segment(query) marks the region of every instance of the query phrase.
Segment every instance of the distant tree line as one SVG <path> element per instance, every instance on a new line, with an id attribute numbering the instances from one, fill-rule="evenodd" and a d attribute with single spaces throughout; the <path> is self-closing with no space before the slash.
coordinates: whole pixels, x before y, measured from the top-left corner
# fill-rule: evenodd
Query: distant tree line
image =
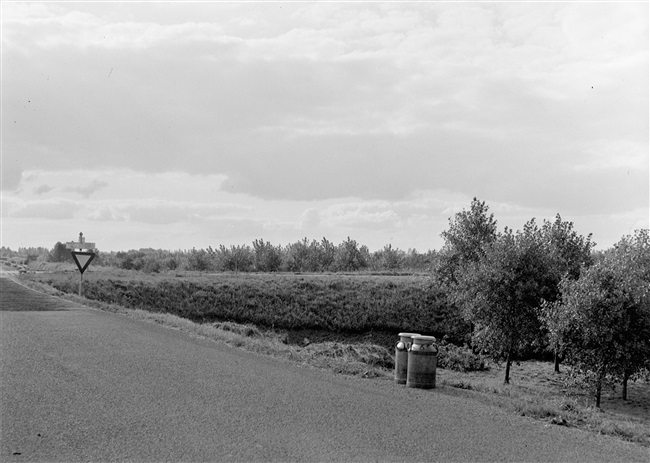
<path id="1" fill-rule="evenodd" d="M 8 247 L 2 246 L 0 249 L 0 259 L 4 261 L 7 260 L 17 261 L 21 264 L 26 265 L 35 262 L 52 262 L 52 253 L 54 249 L 51 251 L 43 247 L 19 247 L 16 251 Z M 68 250 L 68 257 L 71 257 Z M 61 246 L 65 249 L 65 245 Z"/>
<path id="2" fill-rule="evenodd" d="M 320 241 L 304 239 L 284 246 L 271 243 L 262 239 L 255 239 L 251 245 L 218 246 L 214 248 L 169 251 L 149 248 L 125 251 L 99 252 L 94 264 L 151 273 L 171 271 L 232 272 L 349 272 L 366 271 L 389 272 L 428 272 L 432 267 L 438 252 L 432 251 L 421 253 L 414 249 L 403 251 L 388 244 L 380 250 L 371 252 L 368 247 L 349 237 L 338 245 L 324 238 Z M 29 262 L 35 261 L 52 262 L 72 262 L 70 252 L 63 243 L 57 242 L 51 250 L 43 248 L 22 248 L 15 252 L 3 247 L 1 255 L 12 256 L 21 256 Z"/>
<path id="3" fill-rule="evenodd" d="M 345 241 L 337 245 L 324 238 L 320 241 L 304 239 L 284 246 L 274 244 L 262 239 L 255 239 L 251 245 L 238 245 L 211 247 L 186 251 L 168 251 L 145 249 L 107 253 L 102 254 L 102 261 L 104 265 L 153 273 L 172 270 L 181 270 L 211 272 L 339 272 L 374 271 L 427 271 L 431 266 L 436 253 L 431 251 L 421 254 L 415 250 L 403 251 L 387 245 L 380 251 L 372 252 L 365 246 L 348 237 Z"/>
<path id="4" fill-rule="evenodd" d="M 584 237 L 573 231 L 573 224 L 562 220 L 558 213 L 554 222 L 544 220 L 540 225 L 533 218 L 517 231 L 506 228 L 501 232 L 497 232 L 497 223 L 486 204 L 474 198 L 469 210 L 464 210 L 449 219 L 449 229 L 441 234 L 446 242 L 437 259 L 433 274 L 446 296 L 448 305 L 455 308 L 469 325 L 470 341 L 472 347 L 506 363 L 504 383 L 509 383 L 511 363 L 537 351 L 552 352 L 555 358 L 555 371 L 559 372 L 561 360 L 571 365 L 573 374 L 591 387 L 599 408 L 602 388 L 607 384 L 622 383 L 622 398 L 627 399 L 627 384 L 629 380 L 648 375 L 650 367 L 650 237 L 648 229 L 638 230 L 632 235 L 623 237 L 614 247 L 603 252 L 594 252 L 591 235 Z"/>

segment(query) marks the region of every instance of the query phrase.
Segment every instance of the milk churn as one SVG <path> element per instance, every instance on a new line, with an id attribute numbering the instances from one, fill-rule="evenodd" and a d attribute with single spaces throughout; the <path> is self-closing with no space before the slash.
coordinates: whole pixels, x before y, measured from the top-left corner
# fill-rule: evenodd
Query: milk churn
<path id="1" fill-rule="evenodd" d="M 399 339 L 395 349 L 395 381 L 399 384 L 405 384 L 407 379 L 408 350 L 411 346 L 413 336 L 419 336 L 419 333 L 409 333 L 403 332 L 399 334 Z"/>
<path id="2" fill-rule="evenodd" d="M 435 343 L 436 339 L 431 336 L 413 336 L 412 343 L 408 353 L 407 387 L 421 388 L 426 389 L 435 388 L 438 349 Z"/>

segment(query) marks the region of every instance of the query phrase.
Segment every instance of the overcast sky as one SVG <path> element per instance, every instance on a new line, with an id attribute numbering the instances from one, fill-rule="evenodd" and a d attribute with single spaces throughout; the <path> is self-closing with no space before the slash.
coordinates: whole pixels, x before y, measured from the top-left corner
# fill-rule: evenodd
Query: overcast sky
<path id="1" fill-rule="evenodd" d="M 304 238 L 340 242 L 348 236 L 376 251 L 388 243 L 401 249 L 440 249 L 449 217 L 469 206 L 473 196 L 487 202 L 499 225 L 519 229 L 532 217 L 552 220 L 557 213 L 604 249 L 636 229 L 649 227 L 649 14 L 647 2 L 580 3 L 478 2 L 447 3 L 373 2 L 345 3 L 91 3 L 10 3 L 2 1 L 2 245 L 12 247 L 45 246 L 76 239 L 80 231 L 102 251 L 144 248 L 186 249 L 248 244 L 258 238 L 284 245 Z"/>

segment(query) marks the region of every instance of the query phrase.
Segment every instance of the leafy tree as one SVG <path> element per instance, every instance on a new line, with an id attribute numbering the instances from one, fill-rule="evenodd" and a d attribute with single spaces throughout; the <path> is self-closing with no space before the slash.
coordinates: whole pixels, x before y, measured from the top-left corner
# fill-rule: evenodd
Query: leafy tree
<path id="1" fill-rule="evenodd" d="M 628 266 L 635 268 L 638 273 L 639 277 L 646 281 L 650 281 L 650 230 L 646 229 L 636 230 L 633 235 L 624 236 L 614 247 L 615 251 L 626 264 Z"/>
<path id="2" fill-rule="evenodd" d="M 219 245 L 219 251 L 215 253 L 221 269 L 237 272 L 241 271 L 246 272 L 251 270 L 253 266 L 254 258 L 253 252 L 249 246 L 237 246 L 231 245 L 231 247 L 227 248 L 223 245 Z"/>
<path id="3" fill-rule="evenodd" d="M 572 314 L 557 300 L 553 301 L 543 300 L 540 309 L 540 319 L 545 329 L 549 344 L 549 348 L 552 349 L 554 357 L 554 373 L 560 373 L 560 360 L 565 351 L 566 343 L 565 339 L 568 335 L 572 325 L 571 320 Z"/>
<path id="4" fill-rule="evenodd" d="M 287 271 L 299 272 L 309 271 L 311 261 L 313 260 L 311 256 L 312 250 L 310 248 L 310 244 L 306 236 L 303 240 L 289 244 L 285 249 Z"/>
<path id="5" fill-rule="evenodd" d="M 282 264 L 282 251 L 280 247 L 273 246 L 270 242 L 266 242 L 262 239 L 253 241 L 254 257 L 254 266 L 256 270 L 264 272 L 275 272 L 279 270 Z"/>
<path id="6" fill-rule="evenodd" d="M 622 353 L 617 365 L 618 375 L 622 383 L 622 398 L 627 401 L 627 387 L 629 379 L 633 378 L 645 369 L 650 371 L 650 305 L 646 303 L 638 306 L 632 315 L 635 319 L 630 323 L 634 330 L 628 339 L 627 348 Z M 636 230 L 634 235 L 624 236 L 614 247 L 613 252 L 626 273 L 634 275 L 640 287 L 637 291 L 646 293 L 650 290 L 650 234 L 648 229 Z"/>
<path id="7" fill-rule="evenodd" d="M 435 282 L 442 290 L 441 297 L 446 299 L 446 303 L 450 308 L 450 313 L 459 325 L 465 325 L 466 339 L 469 343 L 471 333 L 474 329 L 471 322 L 467 322 L 463 317 L 462 310 L 458 305 L 456 296 L 458 280 L 469 267 L 478 263 L 485 255 L 485 248 L 497 239 L 497 223 L 485 202 L 479 201 L 475 196 L 470 205 L 470 209 L 461 211 L 449 219 L 449 229 L 441 234 L 445 242 L 433 265 Z"/>
<path id="8" fill-rule="evenodd" d="M 556 303 L 559 297 L 559 284 L 562 278 L 577 279 L 583 267 L 591 265 L 592 261 L 592 249 L 595 243 L 591 242 L 591 233 L 586 238 L 573 230 L 573 222 L 562 221 L 560 214 L 557 214 L 554 222 L 544 220 L 541 232 L 543 241 L 550 260 L 549 290 L 548 297 L 543 306 L 541 315 L 547 330 L 550 346 L 554 354 L 554 371 L 559 374 L 559 367 L 563 346 L 563 337 L 564 333 L 561 327 L 565 325 L 562 305 Z"/>
<path id="9" fill-rule="evenodd" d="M 425 253 L 420 253 L 414 248 L 407 251 L 402 258 L 402 267 L 405 269 L 409 269 L 415 271 L 431 271 L 434 267 L 439 258 L 439 253 L 434 250 L 430 250 Z"/>
<path id="10" fill-rule="evenodd" d="M 324 270 L 322 263 L 322 254 L 319 242 L 313 240 L 308 244 L 307 261 L 307 270 L 311 272 L 316 272 Z"/>
<path id="11" fill-rule="evenodd" d="M 615 250 L 606 255 L 602 261 L 585 270 L 578 280 L 563 279 L 561 286 L 563 307 L 571 314 L 565 317 L 569 326 L 565 327 L 565 332 L 571 334 L 566 338 L 567 344 L 566 349 L 569 360 L 580 369 L 593 373 L 593 382 L 596 406 L 600 408 L 602 388 L 607 376 L 611 375 L 624 381 L 624 396 L 627 391 L 627 380 L 647 365 L 650 354 L 650 282 L 644 278 L 644 270 L 630 263 L 629 256 Z"/>
<path id="12" fill-rule="evenodd" d="M 115 256 L 119 268 L 130 270 L 139 270 L 137 259 L 142 256 L 135 250 L 131 250 L 126 252 L 122 251 L 117 252 Z"/>
<path id="13" fill-rule="evenodd" d="M 387 244 L 382 250 L 374 252 L 371 257 L 374 268 L 378 270 L 396 270 L 402 267 L 405 254 L 403 251 L 393 248 L 391 244 Z"/>
<path id="14" fill-rule="evenodd" d="M 172 254 L 168 253 L 168 254 L 164 255 L 161 260 L 161 269 L 168 270 L 176 270 L 180 265 L 180 259 Z"/>
<path id="15" fill-rule="evenodd" d="M 320 265 L 322 270 L 332 270 L 334 266 L 336 257 L 336 245 L 323 237 L 319 245 L 319 259 Z"/>
<path id="16" fill-rule="evenodd" d="M 454 288 L 454 299 L 462 307 L 466 319 L 474 325 L 473 338 L 475 345 L 485 350 L 496 360 L 504 359 L 506 363 L 504 383 L 509 384 L 511 364 L 518 354 L 531 347 L 540 337 L 541 326 L 538 315 L 540 301 L 548 297 L 549 288 L 548 275 L 549 261 L 543 245 L 541 232 L 533 219 L 524 226 L 524 230 L 513 233 L 508 227 L 491 243 L 483 248 L 477 262 L 467 266 L 465 271 L 458 277 L 458 283 Z"/>
<path id="17" fill-rule="evenodd" d="M 475 197 L 471 203 L 469 211 L 464 210 L 458 213 L 454 217 L 449 219 L 449 229 L 441 234 L 445 241 L 440 257 L 437 273 L 439 279 L 448 284 L 453 284 L 457 281 L 458 273 L 470 264 L 478 262 L 485 254 L 485 247 L 497 239 L 497 223 L 492 213 L 488 215 L 489 207 Z"/>
<path id="18" fill-rule="evenodd" d="M 552 261 L 552 270 L 555 274 L 558 284 L 562 277 L 566 275 L 572 279 L 577 279 L 580 275 L 581 269 L 585 266 L 592 264 L 592 250 L 595 245 L 591 240 L 593 234 L 589 234 L 586 238 L 573 230 L 573 223 L 562 220 L 560 214 L 557 214 L 554 222 L 544 220 L 542 231 L 543 237 Z"/>
<path id="19" fill-rule="evenodd" d="M 349 237 L 338 246 L 336 256 L 336 266 L 338 270 L 347 271 L 355 271 L 368 266 L 369 251 L 366 246 L 359 247 L 357 242 Z"/>
<path id="20" fill-rule="evenodd" d="M 212 251 L 211 247 L 208 251 L 201 249 L 197 250 L 194 248 L 188 253 L 187 266 L 187 270 L 198 271 L 207 271 L 212 269 Z"/>
<path id="21" fill-rule="evenodd" d="M 71 260 L 71 250 L 67 249 L 65 245 L 61 242 L 57 242 L 54 246 L 49 255 L 49 262 L 63 262 Z"/>

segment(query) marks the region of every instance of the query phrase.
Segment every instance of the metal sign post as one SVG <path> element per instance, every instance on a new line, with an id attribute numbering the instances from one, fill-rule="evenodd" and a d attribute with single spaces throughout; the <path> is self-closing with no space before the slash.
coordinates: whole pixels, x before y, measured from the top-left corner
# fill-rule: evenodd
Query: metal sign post
<path id="1" fill-rule="evenodd" d="M 66 243 L 66 249 L 72 249 L 71 254 L 80 272 L 79 296 L 82 296 L 83 274 L 96 255 L 94 251 L 95 247 L 95 243 L 86 242 L 82 232 L 80 233 L 78 242 L 70 242 Z"/>

